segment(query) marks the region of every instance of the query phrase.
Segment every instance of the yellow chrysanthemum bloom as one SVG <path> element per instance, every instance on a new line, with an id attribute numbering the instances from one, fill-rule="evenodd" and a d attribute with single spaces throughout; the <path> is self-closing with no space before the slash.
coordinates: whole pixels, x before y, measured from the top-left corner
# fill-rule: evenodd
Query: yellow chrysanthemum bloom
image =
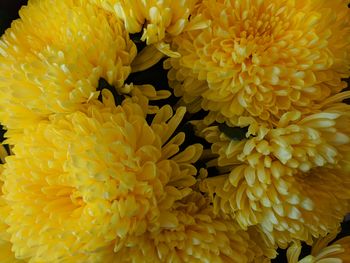
<path id="1" fill-rule="evenodd" d="M 113 252 L 113 247 L 106 247 L 104 251 L 96 257 L 89 258 L 93 262 L 140 262 L 144 263 L 151 262 L 179 263 L 186 262 L 196 263 L 205 262 L 230 262 L 234 263 L 253 262 L 261 263 L 264 262 L 270 262 L 269 257 L 274 257 L 276 253 L 274 249 L 269 248 L 266 242 L 261 235 L 256 229 L 249 229 L 249 231 L 243 231 L 233 225 L 231 221 L 218 218 L 214 218 L 210 204 L 201 194 L 194 192 L 182 200 L 174 203 L 171 213 L 175 220 L 170 224 L 164 225 L 157 231 L 147 233 L 141 236 L 133 236 L 125 240 L 120 250 L 116 253 Z"/>
<path id="2" fill-rule="evenodd" d="M 323 236 L 337 228 L 345 215 L 349 211 L 350 189 L 350 179 L 347 172 L 341 168 L 344 163 L 350 160 L 348 154 L 350 146 L 350 106 L 342 103 L 336 103 L 325 106 L 322 111 L 310 115 L 304 116 L 297 112 L 290 112 L 283 115 L 276 128 L 268 128 L 261 125 L 251 125 L 246 135 L 248 137 L 240 141 L 232 139 L 221 132 L 218 126 L 207 127 L 202 132 L 207 140 L 212 143 L 212 151 L 219 156 L 214 165 L 218 165 L 222 175 L 208 178 L 202 181 L 202 190 L 208 192 L 212 196 L 216 213 L 231 214 L 240 225 L 244 228 L 251 225 L 259 224 L 268 237 L 284 248 L 293 238 L 311 243 L 313 237 Z"/>
<path id="3" fill-rule="evenodd" d="M 49 114 L 57 112 L 59 113 L 70 112 L 80 109 L 87 102 L 98 97 L 99 92 L 97 90 L 99 79 L 104 78 L 111 85 L 120 88 L 131 71 L 130 65 L 136 54 L 136 47 L 125 30 L 123 23 L 103 10 L 85 1 L 73 0 L 43 0 L 41 1 L 29 1 L 28 6 L 20 10 L 20 19 L 13 22 L 11 28 L 7 30 L 0 40 L 0 122 L 12 129 L 19 129 L 36 123 L 40 120 L 46 119 Z"/>
<path id="4" fill-rule="evenodd" d="M 179 147 L 184 140 L 184 132 L 171 137 L 185 113 L 185 108 L 179 108 L 174 115 L 170 106 L 163 106 L 154 117 L 150 125 L 146 120 L 147 107 L 143 107 L 129 99 L 125 99 L 121 106 L 116 107 L 111 93 L 103 90 L 104 102 L 92 101 L 84 110 L 68 114 L 51 115 L 49 121 L 42 121 L 36 127 L 24 130 L 24 136 L 17 138 L 13 150 L 14 155 L 7 157 L 3 173 L 4 187 L 4 197 L 9 207 L 9 212 L 0 214 L 9 226 L 7 231 L 10 235 L 16 257 L 20 259 L 27 259 L 31 262 L 86 262 L 87 255 L 98 254 L 100 249 L 113 244 L 115 251 L 121 244 L 122 240 L 129 236 L 138 236 L 148 231 L 152 232 L 163 226 L 171 226 L 178 219 L 169 212 L 175 201 L 181 199 L 191 193 L 191 187 L 195 182 L 196 168 L 191 164 L 199 158 L 203 147 L 197 143 L 179 152 Z"/>
<path id="5" fill-rule="evenodd" d="M 130 33 L 137 33 L 143 31 L 141 39 L 142 41 L 146 41 L 147 45 L 154 44 L 156 45 L 158 49 L 171 56 L 177 56 L 177 54 L 169 50 L 169 46 L 165 41 L 167 38 L 176 36 L 183 32 L 205 27 L 208 27 L 208 22 L 204 20 L 201 14 L 194 16 L 192 14 L 200 0 L 185 0 L 181 1 L 173 0 L 162 0 L 164 1 L 150 0 L 145 1 L 141 0 L 90 0 L 101 6 L 111 12 L 115 13 L 118 17 L 124 21 L 126 29 Z"/>
<path id="6" fill-rule="evenodd" d="M 182 100 L 188 105 L 190 112 L 202 109 L 217 112 L 235 122 L 237 116 L 251 115 L 269 122 L 278 121 L 283 114 L 291 110 L 299 110 L 303 112 L 312 112 L 312 108 L 329 96 L 340 92 L 346 85 L 341 79 L 350 76 L 350 10 L 347 6 L 349 0 L 283 0 L 279 1 L 273 0 L 204 0 L 197 12 L 203 14 L 205 18 L 211 20 L 211 27 L 184 33 L 174 39 L 172 49 L 181 54 L 181 58 L 170 58 L 163 65 L 170 70 L 168 76 L 170 85 L 174 90 L 176 96 L 183 96 Z"/>
<path id="7" fill-rule="evenodd" d="M 299 259 L 301 251 L 301 245 L 299 241 L 295 243 L 288 249 L 287 253 L 288 263 L 350 263 L 350 236 L 344 237 L 340 239 L 333 243 L 329 244 L 335 237 L 335 234 L 329 234 L 329 235 L 316 241 L 312 248 L 311 255 L 305 257 L 301 259 Z"/>

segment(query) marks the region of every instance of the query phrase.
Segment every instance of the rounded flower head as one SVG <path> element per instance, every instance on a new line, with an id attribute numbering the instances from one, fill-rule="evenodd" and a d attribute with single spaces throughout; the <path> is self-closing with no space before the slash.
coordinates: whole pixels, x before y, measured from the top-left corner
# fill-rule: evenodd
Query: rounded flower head
<path id="1" fill-rule="evenodd" d="M 192 111 L 203 109 L 217 112 L 234 121 L 237 116 L 251 115 L 266 121 L 278 121 L 283 114 L 291 110 L 309 111 L 319 103 L 332 94 L 336 94 L 346 86 L 340 79 L 350 76 L 350 11 L 347 7 L 348 1 L 342 0 L 331 1 L 325 0 L 294 1 L 288 0 L 276 1 L 248 0 L 244 1 L 236 0 L 205 0 L 197 11 L 212 22 L 210 27 L 182 34 L 173 40 L 173 49 L 181 54 L 181 58 L 169 58 L 165 63 L 165 67 L 170 69 L 168 75 L 170 86 L 174 88 L 175 95 L 180 96 Z"/>
<path id="2" fill-rule="evenodd" d="M 350 262 L 350 236 L 345 237 L 338 240 L 329 244 L 335 236 L 335 234 L 330 234 L 325 237 L 318 240 L 313 244 L 311 254 L 299 260 L 300 255 L 301 251 L 301 246 L 300 242 L 296 242 L 287 250 L 288 263 L 320 263 L 327 262 L 334 263 L 343 262 L 345 263 Z"/>
<path id="3" fill-rule="evenodd" d="M 191 187 L 195 182 L 196 169 L 191 163 L 195 162 L 201 154 L 202 146 L 194 144 L 179 152 L 179 147 L 184 140 L 184 132 L 171 137 L 186 111 L 182 107 L 173 115 L 170 106 L 162 107 L 149 125 L 146 120 L 147 107 L 143 107 L 129 99 L 124 100 L 121 106 L 115 107 L 112 94 L 103 90 L 104 102 L 94 101 L 83 110 L 74 113 L 51 115 L 49 121 L 42 121 L 37 127 L 24 130 L 24 135 L 13 148 L 14 155 L 7 157 L 3 174 L 4 184 L 4 196 L 10 211 L 4 216 L 17 258 L 28 259 L 32 262 L 51 262 L 63 259 L 73 262 L 86 262 L 86 256 L 99 253 L 100 249 L 113 244 L 112 250 L 117 250 L 123 240 L 129 236 L 139 236 L 146 232 L 153 232 L 162 227 L 174 224 L 178 218 L 167 211 L 179 200 L 191 193 Z"/>
<path id="4" fill-rule="evenodd" d="M 85 1 L 71 0 L 58 1 L 54 0 L 45 0 L 41 1 L 29 1 L 29 5 L 20 10 L 20 19 L 13 22 L 11 27 L 0 39 L 0 122 L 12 129 L 20 129 L 31 125 L 53 113 L 71 112 L 79 109 L 87 102 L 98 97 L 99 93 L 97 90 L 99 79 L 103 78 L 117 89 L 123 85 L 131 70 L 130 65 L 136 54 L 136 47 L 129 37 L 124 28 L 123 23 L 103 10 Z"/>
<path id="5" fill-rule="evenodd" d="M 291 112 L 283 115 L 276 128 L 268 128 L 261 125 L 251 125 L 246 135 L 248 137 L 240 141 L 230 138 L 216 126 L 209 127 L 203 130 L 203 134 L 212 145 L 212 151 L 218 155 L 217 163 L 222 175 L 205 179 L 202 183 L 202 190 L 208 192 L 212 197 L 216 213 L 231 214 L 240 225 L 244 228 L 258 223 L 269 238 L 284 248 L 292 239 L 298 239 L 310 243 L 313 237 L 323 236 L 327 233 L 336 229 L 349 209 L 350 191 L 350 179 L 347 172 L 342 169 L 344 162 L 349 161 L 350 125 L 349 106 L 341 103 L 337 103 L 326 107 L 320 112 L 305 116 L 297 112 Z"/>
<path id="6" fill-rule="evenodd" d="M 182 1 L 172 0 L 159 1 L 155 0 L 149 0 L 145 1 L 141 0 L 91 0 L 91 1 L 116 14 L 119 18 L 123 20 L 126 28 L 129 33 L 137 33 L 143 31 L 141 39 L 142 41 L 146 41 L 147 45 L 156 44 L 158 49 L 165 52 L 169 55 L 174 56 L 175 54 L 168 49 L 168 45 L 164 42 L 167 38 L 176 36 L 185 31 L 206 27 L 208 24 L 200 14 L 193 17 L 191 15 L 195 9 L 199 0 L 186 0 Z"/>
<path id="7" fill-rule="evenodd" d="M 91 258 L 93 262 L 163 262 L 170 263 L 193 262 L 231 262 L 235 263 L 254 262 L 269 262 L 269 257 L 274 257 L 276 253 L 274 249 L 269 248 L 262 235 L 255 229 L 249 229 L 249 231 L 243 231 L 236 227 L 231 221 L 220 218 L 215 218 L 212 212 L 212 208 L 207 200 L 199 193 L 194 192 L 181 200 L 174 203 L 171 213 L 175 219 L 172 224 L 164 225 L 157 231 L 152 233 L 147 233 L 137 237 L 133 236 L 125 240 L 122 247 L 117 253 L 113 253 L 113 249 L 107 247 L 102 255 L 104 260 L 101 258 Z"/>

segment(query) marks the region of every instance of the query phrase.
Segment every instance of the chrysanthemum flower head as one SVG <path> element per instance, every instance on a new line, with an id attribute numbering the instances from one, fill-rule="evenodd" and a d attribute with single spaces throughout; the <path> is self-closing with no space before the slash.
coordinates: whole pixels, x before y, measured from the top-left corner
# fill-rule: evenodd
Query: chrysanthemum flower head
<path id="1" fill-rule="evenodd" d="M 210 27 L 184 33 L 175 38 L 172 47 L 181 57 L 168 59 L 165 63 L 165 67 L 170 69 L 168 76 L 170 84 L 174 89 L 175 95 L 182 96 L 183 101 L 189 105 L 190 110 L 195 111 L 201 108 L 218 113 L 230 119 L 234 119 L 238 116 L 251 115 L 269 122 L 278 121 L 283 114 L 291 110 L 299 110 L 305 112 L 312 112 L 312 108 L 329 96 L 337 93 L 346 86 L 340 79 L 350 76 L 350 10 L 347 6 L 348 1 L 342 0 L 331 1 L 325 0 L 295 1 L 285 0 L 279 1 L 241 0 L 205 0 L 197 10 L 212 22 Z"/>
<path id="2" fill-rule="evenodd" d="M 336 234 L 331 233 L 325 237 L 319 239 L 313 244 L 311 254 L 303 258 L 300 258 L 301 248 L 300 242 L 296 242 L 292 244 L 289 248 L 287 252 L 288 263 L 321 263 L 325 262 L 334 263 L 343 262 L 345 263 L 350 262 L 350 237 L 348 236 L 341 238 L 334 242 L 332 242 Z"/>
<path id="3" fill-rule="evenodd" d="M 293 238 L 311 243 L 313 237 L 323 236 L 329 232 L 337 229 L 344 216 L 349 210 L 350 190 L 349 192 L 350 181 L 347 171 L 343 170 L 344 159 L 348 160 L 350 125 L 349 106 L 341 103 L 336 103 L 327 106 L 319 112 L 305 116 L 297 112 L 290 112 L 283 115 L 276 128 L 268 128 L 258 124 L 250 126 L 246 134 L 247 138 L 240 141 L 230 138 L 216 126 L 205 128 L 203 132 L 208 141 L 213 143 L 212 148 L 213 152 L 218 154 L 217 164 L 222 171 L 221 176 L 207 178 L 202 182 L 203 190 L 209 193 L 213 200 L 216 213 L 231 214 L 240 225 L 244 228 L 251 225 L 259 224 L 269 238 L 284 248 Z"/>
<path id="4" fill-rule="evenodd" d="M 9 128 L 17 129 L 29 126 L 53 113 L 71 112 L 79 109 L 90 100 L 97 99 L 99 94 L 97 90 L 99 79 L 103 78 L 117 89 L 121 87 L 131 71 L 130 65 L 136 54 L 136 47 L 129 37 L 122 22 L 107 12 L 85 1 L 67 0 L 60 1 L 52 0 L 29 1 L 28 6 L 20 10 L 20 19 L 13 22 L 11 27 L 0 39 L 0 122 Z"/>
<path id="5" fill-rule="evenodd" d="M 162 107 L 149 125 L 146 120 L 147 107 L 142 107 L 127 98 L 116 108 L 111 92 L 103 91 L 103 103 L 96 101 L 92 102 L 83 110 L 68 114 L 53 114 L 48 121 L 43 121 L 34 128 L 24 129 L 24 134 L 13 148 L 14 155 L 7 157 L 3 174 L 4 184 L 4 196 L 10 211 L 4 215 L 13 246 L 17 259 L 28 259 L 32 262 L 51 262 L 64 259 L 86 262 L 86 256 L 98 253 L 99 249 L 114 244 L 112 250 L 117 250 L 122 240 L 129 236 L 139 236 L 147 231 L 151 232 L 165 226 L 173 226 L 178 220 L 175 215 L 168 212 L 176 200 L 180 200 L 192 192 L 191 187 L 195 182 L 196 169 L 192 164 L 200 157 L 202 146 L 194 144 L 179 152 L 179 147 L 184 140 L 184 132 L 171 137 L 186 111 L 180 107 L 173 116 L 171 106 Z"/>
<path id="6" fill-rule="evenodd" d="M 158 49 L 172 56 L 176 56 L 176 54 L 170 51 L 168 45 L 162 40 L 166 40 L 169 37 L 173 37 L 178 35 L 184 31 L 189 31 L 195 29 L 206 27 L 208 24 L 201 15 L 191 16 L 197 5 L 200 0 L 186 0 L 182 1 L 172 0 L 159 1 L 155 0 L 150 0 L 146 1 L 140 0 L 91 0 L 91 1 L 116 14 L 119 18 L 123 20 L 126 28 L 129 33 L 137 33 L 143 31 L 141 39 L 142 41 L 146 41 L 147 45 L 156 44 Z"/>
<path id="7" fill-rule="evenodd" d="M 219 218 L 215 218 L 210 203 L 199 193 L 193 192 L 180 201 L 175 202 L 170 213 L 177 219 L 170 225 L 165 225 L 155 232 L 150 232 L 138 237 L 133 236 L 128 238 L 118 252 L 114 253 L 110 247 L 105 248 L 104 253 L 100 254 L 104 258 L 92 258 L 94 262 L 114 262 L 117 260 L 121 262 L 163 262 L 170 263 L 193 262 L 237 262 L 241 263 L 246 262 L 269 262 L 269 258 L 275 257 L 275 250 L 270 248 L 259 232 L 253 228 L 248 231 L 243 231 L 233 224 L 230 220 Z"/>

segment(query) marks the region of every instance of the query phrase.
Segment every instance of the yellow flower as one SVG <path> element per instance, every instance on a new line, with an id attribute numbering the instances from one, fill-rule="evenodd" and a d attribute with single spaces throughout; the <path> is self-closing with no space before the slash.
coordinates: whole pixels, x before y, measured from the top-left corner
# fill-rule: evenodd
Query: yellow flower
<path id="1" fill-rule="evenodd" d="M 240 263 L 247 262 L 269 262 L 269 257 L 274 257 L 276 253 L 274 249 L 269 248 L 266 242 L 261 235 L 256 229 L 249 229 L 249 231 L 243 231 L 234 226 L 229 220 L 218 218 L 214 218 L 210 204 L 201 194 L 194 192 L 182 200 L 175 203 L 172 208 L 171 214 L 175 219 L 172 224 L 164 225 L 157 231 L 146 233 L 141 236 L 133 236 L 125 240 L 122 247 L 117 253 L 113 253 L 113 248 L 107 246 L 103 253 L 99 254 L 99 258 L 93 257 L 89 259 L 93 262 L 138 262 L 142 263 L 153 262 L 179 263 L 186 262 L 213 262 L 217 263 L 224 262 Z"/>
<path id="2" fill-rule="evenodd" d="M 186 0 L 182 1 L 166 0 L 162 1 L 154 0 L 149 0 L 145 1 L 141 0 L 90 0 L 105 9 L 116 14 L 119 18 L 123 20 L 126 28 L 129 33 L 137 33 L 143 31 L 141 39 L 142 41 L 146 41 L 147 45 L 156 44 L 157 48 L 168 55 L 173 56 L 177 55 L 169 50 L 169 45 L 164 42 L 167 38 L 176 36 L 184 31 L 188 31 L 209 26 L 207 22 L 203 20 L 202 15 L 191 16 L 193 10 L 195 10 L 197 3 L 202 1 L 196 0 Z"/>
<path id="3" fill-rule="evenodd" d="M 4 197 L 9 207 L 9 212 L 2 215 L 9 226 L 7 231 L 10 235 L 16 257 L 20 259 L 27 259 L 31 262 L 55 262 L 63 260 L 70 262 L 87 262 L 86 257 L 99 254 L 100 249 L 113 244 L 112 251 L 122 245 L 122 240 L 130 236 L 138 236 L 148 231 L 152 232 L 164 226 L 171 226 L 178 219 L 167 211 L 173 207 L 175 201 L 183 198 L 192 192 L 191 187 L 196 181 L 194 175 L 198 172 L 192 164 L 199 158 L 203 146 L 194 144 L 179 152 L 179 147 L 184 140 L 185 134 L 181 132 L 171 137 L 185 113 L 185 108 L 179 108 L 174 115 L 169 105 L 162 107 L 154 117 L 150 125 L 146 121 L 147 107 L 143 107 L 129 98 L 124 100 L 121 106 L 115 107 L 112 93 L 103 90 L 103 104 L 97 100 L 92 102 L 80 111 L 69 114 L 59 114 L 51 115 L 49 120 L 40 122 L 37 127 L 25 129 L 23 137 L 18 137 L 11 156 L 7 157 L 3 173 L 4 185 Z"/>
<path id="4" fill-rule="evenodd" d="M 62 113 L 71 112 L 79 109 L 86 103 L 97 98 L 99 93 L 96 89 L 100 78 L 104 78 L 111 85 L 119 89 L 131 71 L 130 65 L 136 54 L 136 47 L 125 30 L 122 22 L 87 1 L 69 0 L 58 1 L 54 0 L 44 0 L 42 1 L 29 1 L 28 6 L 21 9 L 20 14 L 21 19 L 14 21 L 11 26 L 1 38 L 0 45 L 0 122 L 12 129 L 19 129 L 35 124 L 40 120 L 47 119 L 48 115 L 55 112 Z"/>
<path id="5" fill-rule="evenodd" d="M 350 262 L 350 236 L 345 237 L 340 239 L 335 242 L 329 243 L 335 238 L 336 234 L 330 234 L 325 237 L 318 240 L 315 243 L 312 247 L 311 255 L 305 257 L 299 260 L 299 258 L 301 251 L 301 246 L 300 242 L 296 242 L 288 249 L 287 253 L 288 263 L 322 263 L 326 262 L 331 263 L 338 263 L 342 262 L 346 263 Z"/>
<path id="6" fill-rule="evenodd" d="M 284 248 L 292 239 L 298 239 L 310 243 L 313 237 L 321 236 L 337 228 L 345 215 L 349 211 L 350 189 L 350 179 L 347 172 L 342 169 L 349 160 L 350 136 L 350 106 L 342 103 L 336 103 L 325 106 L 321 111 L 305 116 L 297 112 L 290 112 L 283 115 L 276 128 L 269 128 L 256 124 L 249 127 L 246 138 L 240 141 L 231 139 L 221 132 L 218 126 L 211 126 L 202 131 L 208 141 L 212 143 L 212 151 L 218 155 L 218 159 L 209 163 L 209 165 L 218 165 L 221 175 L 203 180 L 201 188 L 212 196 L 216 213 L 231 214 L 243 228 L 258 224 L 269 238 Z M 241 125 L 244 121 L 251 122 L 242 118 Z"/>
<path id="7" fill-rule="evenodd" d="M 217 112 L 235 122 L 236 116 L 251 115 L 268 122 L 278 121 L 283 114 L 291 110 L 299 110 L 303 112 L 309 112 L 327 97 L 341 91 L 347 84 L 340 79 L 350 77 L 350 11 L 347 0 L 309 0 L 305 1 L 285 0 L 278 1 L 272 0 L 205 0 L 196 11 L 211 21 L 211 27 L 184 33 L 174 39 L 172 47 L 181 57 L 168 59 L 164 65 L 169 71 L 168 76 L 170 85 L 174 90 L 176 96 L 183 96 L 182 101 L 188 105 L 190 111 L 197 111 L 201 109 Z"/>

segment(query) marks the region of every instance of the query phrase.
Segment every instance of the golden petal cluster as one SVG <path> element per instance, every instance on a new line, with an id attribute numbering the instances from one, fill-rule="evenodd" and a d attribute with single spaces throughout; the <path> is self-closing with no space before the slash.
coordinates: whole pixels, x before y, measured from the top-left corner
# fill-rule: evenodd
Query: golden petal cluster
<path id="1" fill-rule="evenodd" d="M 12 245 L 10 241 L 9 237 L 6 232 L 6 230 L 8 226 L 4 221 L 3 215 L 0 215 L 0 262 L 3 263 L 17 263 L 26 262 L 16 258 L 14 253 L 12 250 Z M 6 207 L 6 203 L 3 197 L 3 194 L 0 188 L 0 209 L 2 214 L 4 210 L 8 211 L 8 207 Z M 0 187 L 2 187 L 2 183 L 0 180 Z M 2 169 L 0 166 L 0 174 Z"/>
<path id="2" fill-rule="evenodd" d="M 308 113 L 327 97 L 338 93 L 347 85 L 342 79 L 350 76 L 350 9 L 346 7 L 349 1 L 345 0 L 330 1 L 326 0 L 283 0 L 279 1 L 271 0 L 205 0 L 196 11 L 211 21 L 211 25 L 205 28 L 184 33 L 173 39 L 172 48 L 182 56 L 178 58 L 169 58 L 163 65 L 169 70 L 168 77 L 170 85 L 174 90 L 176 96 L 181 96 L 184 103 L 188 104 L 191 111 L 202 109 L 219 113 L 230 119 L 244 115 L 250 115 L 267 122 L 278 121 L 283 114 L 294 109 Z"/>
<path id="3" fill-rule="evenodd" d="M 208 27 L 208 22 L 204 20 L 202 15 L 198 14 L 194 17 L 192 14 L 201 0 L 185 0 L 181 1 L 173 0 L 165 0 L 161 1 L 155 0 L 149 0 L 145 1 L 141 0 L 89 0 L 111 12 L 124 21 L 126 29 L 130 33 L 137 33 L 143 30 L 141 40 L 146 41 L 147 45 L 153 44 L 157 44 L 158 49 L 162 50 L 169 55 L 176 55 L 169 50 L 168 49 L 168 44 L 162 41 L 165 40 L 169 37 L 177 36 L 183 32 L 205 27 Z"/>
<path id="4" fill-rule="evenodd" d="M 34 262 L 88 262 L 87 257 L 94 254 L 98 255 L 103 248 L 112 245 L 112 251 L 121 246 L 124 239 L 130 236 L 139 236 L 147 232 L 153 232 L 162 227 L 172 227 L 178 220 L 176 216 L 168 212 L 177 200 L 181 200 L 192 192 L 191 186 L 195 183 L 196 168 L 192 164 L 201 156 L 202 146 L 195 143 L 182 151 L 178 151 L 185 137 L 183 132 L 171 137 L 185 113 L 185 108 L 179 108 L 174 115 L 170 106 L 162 106 L 149 125 L 146 120 L 147 107 L 142 107 L 131 99 L 125 99 L 121 105 L 115 106 L 112 94 L 108 91 L 103 91 L 103 103 L 96 101 L 92 102 L 81 111 L 68 114 L 59 114 L 51 115 L 48 121 L 42 121 L 35 127 L 25 129 L 23 137 L 19 138 L 13 148 L 13 155 L 7 157 L 3 173 L 3 197 L 8 207 L 0 210 L 0 217 L 4 219 L 16 257 Z"/>
<path id="5" fill-rule="evenodd" d="M 7 225 L 4 221 L 4 217 L 0 216 L 0 262 L 5 263 L 19 263 L 23 261 L 21 261 L 16 259 L 14 254 L 11 250 L 11 244 L 9 241 L 9 237 L 6 233 Z M 2 164 L 0 164 L 0 210 L 3 210 L 8 208 L 5 201 L 3 197 L 2 189 L 2 185 L 3 185 L 1 176 L 3 169 L 4 158 L 7 156 L 7 152 L 4 146 L 0 143 L 0 159 Z"/>
<path id="6" fill-rule="evenodd" d="M 319 239 L 313 244 L 311 254 L 299 260 L 302 247 L 301 246 L 300 242 L 296 242 L 288 248 L 287 255 L 288 263 L 321 263 L 325 262 L 332 263 L 339 263 L 343 262 L 345 263 L 350 262 L 350 236 L 343 237 L 338 240 L 334 242 L 333 241 L 336 235 L 332 233 L 322 238 Z"/>
<path id="7" fill-rule="evenodd" d="M 130 65 L 136 54 L 136 47 L 129 37 L 122 22 L 107 12 L 85 1 L 73 0 L 56 1 L 52 0 L 44 0 L 42 1 L 29 1 L 28 5 L 20 10 L 20 19 L 13 22 L 11 28 L 7 30 L 0 40 L 0 122 L 10 129 L 21 129 L 36 123 L 52 113 L 64 113 L 78 110 L 89 101 L 97 98 L 99 94 L 97 90 L 99 78 L 104 78 L 111 85 L 120 88 L 131 71 Z"/>
<path id="8" fill-rule="evenodd" d="M 210 177 L 201 182 L 202 190 L 207 192 L 212 197 L 216 213 L 231 214 L 242 228 L 258 224 L 268 237 L 282 247 L 286 247 L 289 242 L 295 239 L 301 240 L 311 243 L 313 237 L 323 236 L 337 228 L 345 215 L 349 210 L 350 190 L 350 179 L 346 171 L 342 169 L 349 158 L 348 154 L 350 145 L 350 106 L 342 103 L 336 103 L 325 106 L 321 111 L 308 115 L 302 115 L 299 111 L 284 113 L 276 128 L 269 128 L 260 124 L 251 124 L 244 140 L 232 140 L 219 130 L 218 126 L 212 126 L 205 129 L 201 132 L 208 141 L 212 143 L 212 151 L 219 156 L 212 164 L 219 166 L 220 176 Z"/>
<path id="9" fill-rule="evenodd" d="M 229 262 L 235 263 L 254 262 L 270 262 L 269 257 L 275 257 L 275 250 L 269 248 L 268 243 L 264 240 L 262 235 L 255 229 L 249 229 L 249 231 L 243 231 L 233 224 L 230 220 L 219 218 L 215 218 L 212 212 L 212 208 L 207 200 L 199 193 L 194 192 L 180 201 L 175 202 L 170 213 L 174 218 L 172 224 L 164 225 L 156 231 L 149 232 L 140 236 L 134 236 L 126 239 L 121 248 L 114 254 L 112 247 L 106 247 L 103 254 L 98 255 L 99 259 L 95 257 L 89 258 L 94 262 L 137 262 L 143 262 L 147 263 L 155 262 L 174 263 L 191 262 L 195 263 L 206 262 L 216 262 L 220 263 Z"/>

